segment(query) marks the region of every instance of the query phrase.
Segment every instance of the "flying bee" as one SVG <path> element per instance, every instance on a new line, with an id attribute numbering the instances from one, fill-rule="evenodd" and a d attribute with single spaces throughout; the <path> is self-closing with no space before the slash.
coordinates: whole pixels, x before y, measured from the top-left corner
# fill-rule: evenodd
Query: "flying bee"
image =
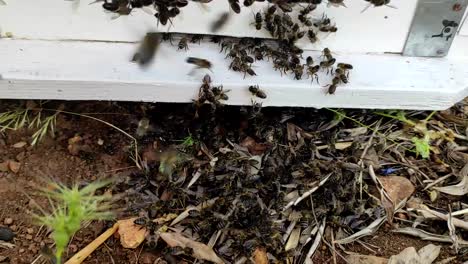
<path id="1" fill-rule="evenodd" d="M 178 50 L 179 50 L 183 49 L 188 50 L 188 42 L 187 37 L 182 37 L 179 42 L 178 45 Z"/>
<path id="2" fill-rule="evenodd" d="M 134 55 L 132 59 L 133 62 L 137 62 L 140 66 L 145 67 L 149 65 L 152 60 L 153 60 L 158 49 L 161 41 L 161 35 L 158 33 L 152 32 L 150 32 L 146 34 L 137 51 Z"/>
<path id="3" fill-rule="evenodd" d="M 203 68 L 207 69 L 211 71 L 212 63 L 209 61 L 205 59 L 198 58 L 192 57 L 188 57 L 186 60 L 186 62 L 190 64 L 194 64 L 196 67 L 197 68 Z"/>
<path id="4" fill-rule="evenodd" d="M 257 12 L 254 17 L 255 17 L 255 26 L 256 30 L 261 30 L 262 26 L 263 19 L 261 13 L 259 12 Z"/>
<path id="5" fill-rule="evenodd" d="M 216 32 L 220 30 L 225 26 L 228 21 L 230 17 L 230 13 L 228 12 L 223 12 L 220 17 L 212 23 L 211 28 L 211 32 Z"/>
<path id="6" fill-rule="evenodd" d="M 267 97 L 266 93 L 262 90 L 260 89 L 258 85 L 253 85 L 248 87 L 249 90 L 252 94 L 253 95 L 259 98 L 263 99 L 267 98 Z"/>

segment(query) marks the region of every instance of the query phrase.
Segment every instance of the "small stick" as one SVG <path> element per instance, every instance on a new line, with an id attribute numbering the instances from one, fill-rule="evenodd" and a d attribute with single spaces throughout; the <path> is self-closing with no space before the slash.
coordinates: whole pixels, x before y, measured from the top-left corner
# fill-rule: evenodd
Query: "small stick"
<path id="1" fill-rule="evenodd" d="M 111 236 L 116 232 L 119 226 L 118 222 L 112 227 L 110 228 L 103 233 L 84 248 L 78 252 L 71 258 L 67 261 L 66 260 L 65 264 L 79 264 L 81 263 L 93 252 Z"/>

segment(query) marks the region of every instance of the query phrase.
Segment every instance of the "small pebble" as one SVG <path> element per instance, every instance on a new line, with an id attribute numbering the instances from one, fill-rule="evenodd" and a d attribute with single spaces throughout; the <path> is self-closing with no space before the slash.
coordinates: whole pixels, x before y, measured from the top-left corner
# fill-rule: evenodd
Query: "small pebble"
<path id="1" fill-rule="evenodd" d="M 24 253 L 25 251 L 24 247 L 23 249 L 22 247 L 20 250 L 19 248 L 19 253 Z"/>
<path id="2" fill-rule="evenodd" d="M 9 227 L 0 227 L 0 240 L 6 241 L 6 242 L 10 241 L 14 238 L 15 234 Z"/>
<path id="3" fill-rule="evenodd" d="M 28 228 L 27 231 L 28 234 L 33 234 L 34 233 L 34 229 L 32 228 Z"/>
<path id="4" fill-rule="evenodd" d="M 33 239 L 32 235 L 29 235 L 29 234 L 24 237 L 28 240 L 32 240 Z"/>
<path id="5" fill-rule="evenodd" d="M 69 248 L 69 249 L 72 253 L 76 253 L 78 250 L 78 246 L 75 244 L 70 244 L 68 248 Z"/>
<path id="6" fill-rule="evenodd" d="M 4 220 L 4 224 L 7 225 L 11 225 L 13 223 L 13 219 L 11 218 L 5 218 Z"/>

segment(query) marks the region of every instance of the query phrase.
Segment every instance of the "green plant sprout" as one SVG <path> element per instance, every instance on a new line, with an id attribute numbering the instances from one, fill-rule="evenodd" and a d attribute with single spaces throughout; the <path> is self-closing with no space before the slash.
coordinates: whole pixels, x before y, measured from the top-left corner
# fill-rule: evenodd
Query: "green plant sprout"
<path id="1" fill-rule="evenodd" d="M 0 113 L 0 132 L 7 130 L 17 130 L 26 127 L 26 124 L 29 129 L 36 129 L 32 136 L 32 140 L 31 145 L 35 145 L 42 140 L 47 133 L 54 134 L 55 130 L 57 116 L 59 112 L 58 111 L 52 115 L 47 117 L 43 117 L 42 111 L 38 111 L 32 120 L 30 120 L 30 115 L 32 111 L 29 109 L 16 109 L 16 110 Z"/>
<path id="2" fill-rule="evenodd" d="M 446 138 L 443 132 L 428 129 L 427 124 L 430 119 L 437 112 L 435 111 L 431 112 L 424 120 L 419 120 L 415 121 L 408 119 L 403 111 L 392 111 L 387 113 L 381 112 L 375 112 L 379 115 L 397 120 L 411 127 L 413 131 L 420 135 L 412 137 L 411 140 L 415 147 L 415 151 L 417 155 L 420 155 L 423 159 L 429 158 L 431 149 L 431 142 L 436 139 L 441 138 Z"/>
<path id="3" fill-rule="evenodd" d="M 189 135 L 184 138 L 185 139 L 179 140 L 173 140 L 176 142 L 181 142 L 182 147 L 187 148 L 194 146 L 196 143 L 196 141 L 190 133 Z"/>
<path id="4" fill-rule="evenodd" d="M 61 263 L 63 254 L 71 238 L 81 227 L 85 221 L 102 220 L 108 220 L 114 217 L 113 213 L 110 211 L 111 207 L 110 200 L 111 194 L 97 195 L 94 193 L 99 189 L 109 184 L 111 181 L 100 181 L 91 183 L 80 189 L 76 183 L 70 188 L 55 182 L 49 184 L 48 188 L 41 191 L 41 194 L 48 198 L 51 206 L 51 213 L 47 213 L 41 208 L 42 215 L 34 215 L 40 225 L 44 225 L 53 230 L 52 237 L 55 243 L 55 256 L 57 264 Z"/>

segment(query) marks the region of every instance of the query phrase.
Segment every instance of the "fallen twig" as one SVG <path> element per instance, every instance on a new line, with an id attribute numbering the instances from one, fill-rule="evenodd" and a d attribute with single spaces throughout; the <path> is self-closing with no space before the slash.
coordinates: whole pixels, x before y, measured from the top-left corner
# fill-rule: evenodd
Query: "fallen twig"
<path id="1" fill-rule="evenodd" d="M 110 228 L 103 233 L 84 248 L 78 252 L 71 258 L 67 261 L 66 260 L 65 264 L 79 264 L 81 263 L 93 252 L 111 236 L 118 230 L 119 224 L 117 223 L 112 227 Z"/>

